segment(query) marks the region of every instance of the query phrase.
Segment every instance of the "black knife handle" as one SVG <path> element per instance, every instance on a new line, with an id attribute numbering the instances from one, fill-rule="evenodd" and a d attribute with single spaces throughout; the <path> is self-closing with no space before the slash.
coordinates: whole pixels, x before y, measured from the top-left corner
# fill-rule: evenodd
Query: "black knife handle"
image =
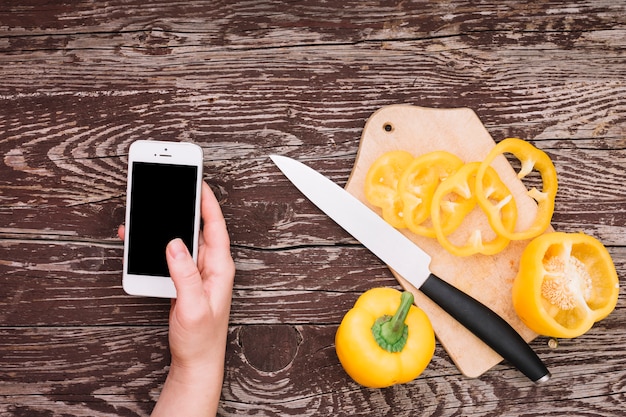
<path id="1" fill-rule="evenodd" d="M 541 360 L 520 335 L 502 318 L 483 304 L 431 273 L 420 288 L 423 293 L 495 351 L 534 382 L 545 382 L 550 378 L 550 374 L 546 367 Z"/>

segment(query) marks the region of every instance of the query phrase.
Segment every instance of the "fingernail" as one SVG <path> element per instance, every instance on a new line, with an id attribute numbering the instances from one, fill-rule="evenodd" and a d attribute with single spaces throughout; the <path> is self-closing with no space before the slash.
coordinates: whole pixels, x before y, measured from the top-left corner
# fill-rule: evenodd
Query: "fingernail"
<path id="1" fill-rule="evenodd" d="M 168 245 L 168 249 L 171 256 L 175 259 L 184 259 L 187 255 L 187 249 L 185 244 L 180 238 L 176 238 L 171 241 Z"/>

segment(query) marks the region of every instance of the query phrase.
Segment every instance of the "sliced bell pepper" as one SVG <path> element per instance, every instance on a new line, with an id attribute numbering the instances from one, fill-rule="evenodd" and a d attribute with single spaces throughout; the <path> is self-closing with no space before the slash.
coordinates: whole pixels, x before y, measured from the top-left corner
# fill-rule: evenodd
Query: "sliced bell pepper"
<path id="1" fill-rule="evenodd" d="M 350 377 L 363 386 L 374 388 L 380 388 L 411 381 L 419 376 L 430 362 L 435 351 L 435 340 L 433 328 L 426 314 L 413 303 L 413 296 L 409 291 L 401 292 L 391 288 L 374 288 L 361 295 L 352 309 L 346 313 L 337 331 L 335 341 L 336 351 L 341 364 Z"/>
<path id="2" fill-rule="evenodd" d="M 366 199 L 373 205 L 382 209 L 382 217 L 393 226 L 397 228 L 402 228 L 407 227 L 403 218 L 403 203 L 397 191 L 398 185 L 400 178 L 408 166 L 414 159 L 413 155 L 406 151 L 390 151 L 380 156 L 370 167 L 366 175 L 364 189 Z"/>
<path id="3" fill-rule="evenodd" d="M 531 239 L 541 234 L 549 227 L 554 210 L 555 200 L 558 185 L 556 169 L 549 156 L 544 152 L 523 140 L 515 138 L 507 138 L 497 144 L 482 162 L 476 176 L 476 194 L 478 203 L 487 215 L 491 226 L 496 233 L 512 240 L 520 240 Z M 537 202 L 537 212 L 533 224 L 525 230 L 519 231 L 510 228 L 504 222 L 504 216 L 500 213 L 502 206 L 500 201 L 493 202 L 490 185 L 484 179 L 487 171 L 493 161 L 496 157 L 506 153 L 512 153 L 521 163 L 521 167 L 517 176 L 521 179 L 525 177 L 534 170 L 538 171 L 541 175 L 542 181 L 542 190 L 540 191 L 535 188 L 528 190 L 528 195 Z"/>
<path id="4" fill-rule="evenodd" d="M 414 159 L 412 163 L 407 167 L 398 184 L 398 191 L 403 203 L 403 218 L 408 229 L 414 233 L 422 236 L 435 237 L 435 232 L 433 228 L 428 226 L 425 222 L 430 216 L 431 205 L 433 196 L 439 184 L 459 169 L 463 165 L 463 161 L 454 154 L 444 151 L 435 151 L 423 155 Z M 455 227 L 457 219 L 451 216 L 442 227 L 445 233 L 452 231 Z"/>
<path id="5" fill-rule="evenodd" d="M 610 254 L 600 241 L 583 233 L 552 232 L 541 235 L 530 242 L 522 253 L 519 270 L 512 289 L 513 306 L 521 319 L 530 329 L 542 335 L 561 338 L 572 338 L 584 334 L 598 321 L 609 315 L 614 309 L 618 300 L 619 280 Z"/>
<path id="6" fill-rule="evenodd" d="M 464 242 L 459 244 L 453 243 L 449 236 L 453 233 L 445 233 L 443 225 L 454 221 L 455 231 L 467 216 L 473 211 L 476 205 L 476 196 L 475 189 L 477 172 L 480 166 L 480 162 L 472 162 L 464 165 L 455 173 L 446 180 L 441 183 L 434 194 L 431 209 L 431 217 L 436 236 L 441 246 L 454 255 L 463 257 L 478 254 L 490 255 L 500 252 L 508 245 L 509 239 L 502 235 L 491 231 L 495 236 L 489 240 L 485 240 L 484 231 L 479 228 L 472 229 L 471 225 L 467 225 L 470 231 L 462 236 L 458 236 L 453 240 Z M 517 216 L 517 208 L 513 199 L 508 197 L 511 193 L 492 167 L 487 167 L 482 181 L 489 184 L 491 197 L 500 201 L 498 213 L 503 226 L 510 231 L 514 227 Z"/>

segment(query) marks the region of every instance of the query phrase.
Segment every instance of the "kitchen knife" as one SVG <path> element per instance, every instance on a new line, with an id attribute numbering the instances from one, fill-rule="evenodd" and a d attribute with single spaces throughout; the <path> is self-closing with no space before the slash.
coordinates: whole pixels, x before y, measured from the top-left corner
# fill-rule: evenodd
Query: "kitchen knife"
<path id="1" fill-rule="evenodd" d="M 269 155 L 272 160 L 289 180 L 312 202 L 397 273 L 421 291 L 450 315 L 533 381 L 542 382 L 548 381 L 551 375 L 541 360 L 520 335 L 503 319 L 490 309 L 470 296 L 432 274 L 429 269 L 431 257 L 409 239 L 348 192 L 315 170 L 293 159 L 278 155 Z"/>

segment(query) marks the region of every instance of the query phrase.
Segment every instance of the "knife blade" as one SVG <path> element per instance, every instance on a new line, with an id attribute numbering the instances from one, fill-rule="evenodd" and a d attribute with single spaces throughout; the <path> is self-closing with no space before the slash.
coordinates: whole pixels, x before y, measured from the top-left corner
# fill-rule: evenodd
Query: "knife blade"
<path id="1" fill-rule="evenodd" d="M 397 273 L 417 288 L 465 327 L 534 382 L 544 382 L 550 379 L 550 374 L 543 362 L 525 341 L 506 321 L 485 305 L 431 273 L 429 269 L 431 257 L 399 231 L 390 225 L 376 213 L 347 191 L 323 175 L 304 164 L 291 158 L 279 155 L 270 155 L 271 160 L 296 187 L 321 210 Z"/>

